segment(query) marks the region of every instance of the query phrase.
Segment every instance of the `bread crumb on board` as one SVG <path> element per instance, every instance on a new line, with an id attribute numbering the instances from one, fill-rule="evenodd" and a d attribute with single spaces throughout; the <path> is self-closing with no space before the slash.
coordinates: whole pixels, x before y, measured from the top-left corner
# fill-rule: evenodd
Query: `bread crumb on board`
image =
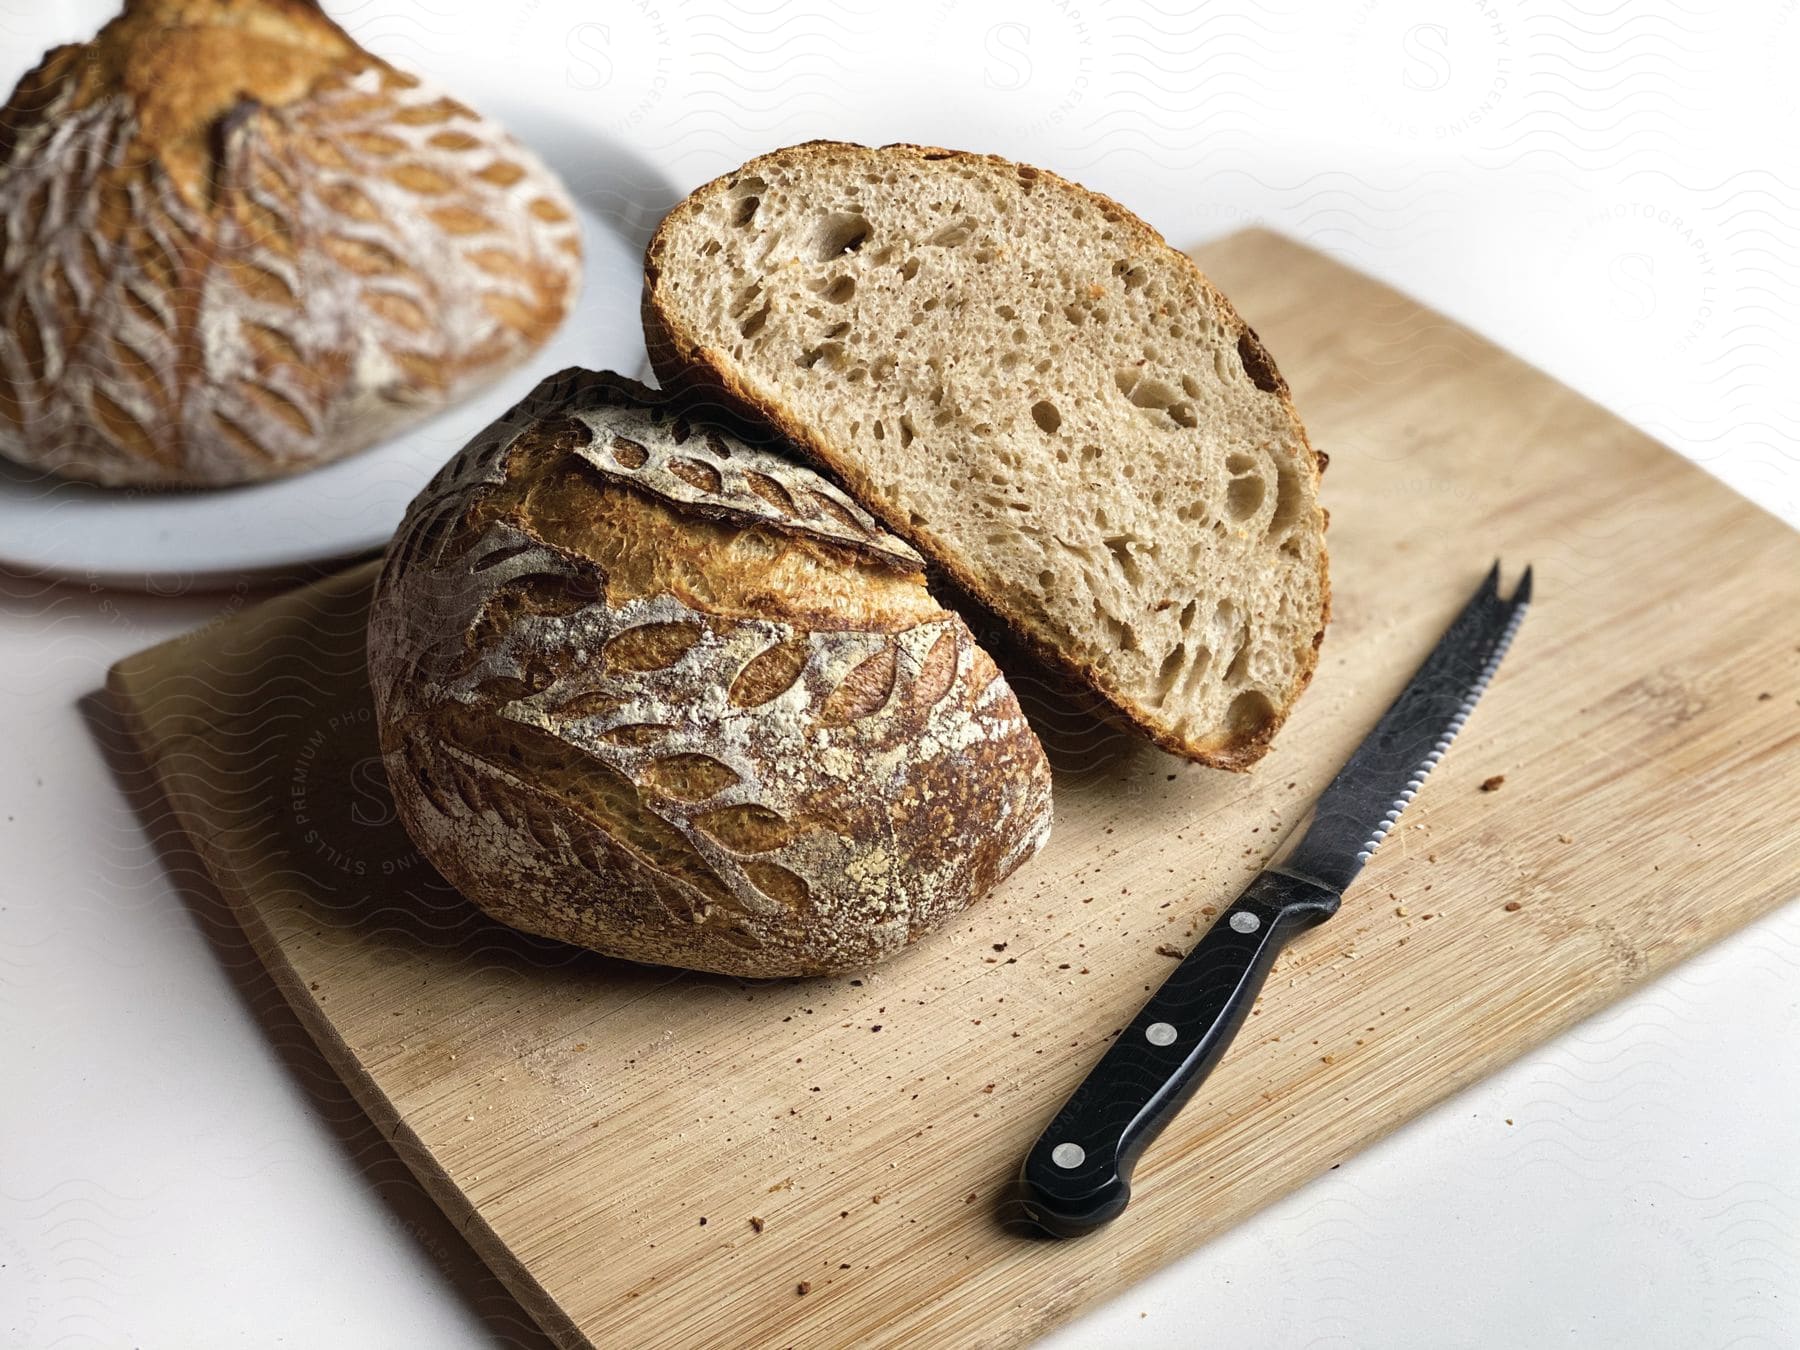
<path id="1" fill-rule="evenodd" d="M 1479 786 L 1480 791 L 1490 793 L 1498 790 L 1505 782 L 1505 774 L 1496 774 L 1484 779 Z"/>
<path id="2" fill-rule="evenodd" d="M 804 1296 L 810 1293 L 812 1287 L 810 1282 L 806 1281 L 797 1282 L 796 1289 L 797 1296 Z"/>
<path id="3" fill-rule="evenodd" d="M 1521 901 L 1516 900 L 1511 900 L 1504 904 L 1503 909 L 1507 912 L 1518 912 L 1522 907 Z"/>
<path id="4" fill-rule="evenodd" d="M 763 1232 L 766 1225 L 764 1219 L 759 1216 L 753 1215 L 749 1217 L 748 1222 L 753 1231 L 757 1233 Z"/>

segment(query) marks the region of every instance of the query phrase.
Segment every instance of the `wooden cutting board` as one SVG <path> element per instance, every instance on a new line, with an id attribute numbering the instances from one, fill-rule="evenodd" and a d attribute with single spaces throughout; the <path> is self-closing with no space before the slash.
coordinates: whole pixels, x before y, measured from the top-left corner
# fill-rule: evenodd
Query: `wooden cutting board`
<path id="1" fill-rule="evenodd" d="M 1206 248 L 1203 261 L 1276 351 L 1319 445 L 1328 450 L 1335 613 L 1317 679 L 1271 755 L 1248 777 L 1188 767 L 1106 731 L 1019 679 L 1058 768 L 1056 834 L 1043 856 L 961 922 L 864 977 L 756 984 L 627 965 L 513 934 L 476 915 L 419 861 L 386 800 L 362 668 L 367 565 L 120 663 L 110 681 L 177 811 L 271 970 L 323 1048 L 425 1183 L 553 1336 L 571 1345 L 1015 1346 L 1169 1261 L 1456 1090 L 1800 890 L 1800 536 L 1550 378 L 1369 279 L 1285 239 L 1253 231 Z M 1537 605 L 1467 729 L 1331 923 L 1299 939 L 1229 1057 L 1144 1160 L 1133 1208 L 1101 1237 L 1062 1245 L 1024 1242 L 996 1224 L 996 1201 L 1025 1148 L 1115 1031 L 1331 775 L 1496 557 L 1537 564 Z"/>

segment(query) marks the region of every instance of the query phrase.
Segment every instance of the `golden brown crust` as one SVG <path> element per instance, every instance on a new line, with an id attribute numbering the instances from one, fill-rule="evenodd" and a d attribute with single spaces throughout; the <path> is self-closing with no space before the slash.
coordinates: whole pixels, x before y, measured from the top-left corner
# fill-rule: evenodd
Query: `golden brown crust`
<path id="1" fill-rule="evenodd" d="M 370 668 L 385 761 L 402 818 L 426 855 L 477 904 L 509 924 L 627 958 L 766 978 L 861 968 L 888 956 L 985 893 L 1042 846 L 1050 821 L 1049 768 L 1006 683 L 960 619 L 929 598 L 918 557 L 812 471 L 690 420 L 669 398 L 617 377 L 570 370 L 548 380 L 452 461 L 410 507 L 378 582 L 370 623 Z"/>
<path id="2" fill-rule="evenodd" d="M 1204 740 L 1188 739 L 1167 728 L 1093 665 L 1074 658 L 1027 617 L 1007 607 L 1003 597 L 976 577 L 955 551 L 921 527 L 883 506 L 882 495 L 812 426 L 781 403 L 759 397 L 729 372 L 718 356 L 659 301 L 658 291 L 669 234 L 707 195 L 766 162 L 786 167 L 814 155 L 868 149 L 855 143 L 815 140 L 764 155 L 698 188 L 666 216 L 647 246 L 641 312 L 649 355 L 659 381 L 693 399 L 703 399 L 753 423 L 770 425 L 818 465 L 835 475 L 870 512 L 919 549 L 964 591 L 1000 620 L 1027 651 L 1095 691 L 1131 727 L 1169 752 L 1215 768 L 1244 772 L 1262 757 L 1314 673 L 1330 612 L 1329 565 L 1323 548 L 1319 554 L 1320 624 L 1287 702 L 1250 732 Z M 1315 491 L 1328 459 L 1312 447 L 1286 384 L 1261 340 L 1189 256 L 1171 247 L 1159 232 L 1113 200 L 1049 171 L 1019 165 L 997 156 L 903 143 L 882 146 L 879 151 L 924 160 L 959 159 L 1043 178 L 1085 196 L 1114 225 L 1135 234 L 1143 247 L 1163 250 L 1177 258 L 1239 337 L 1241 355 L 1254 382 L 1280 398 L 1296 433 L 1309 450 Z"/>
<path id="3" fill-rule="evenodd" d="M 308 0 L 135 0 L 90 43 L 54 49 L 15 89 L 0 119 L 0 452 L 29 466 L 108 484 L 208 486 L 283 476 L 348 454 L 472 391 L 531 354 L 559 325 L 579 284 L 579 232 L 572 203 L 554 177 L 491 122 L 363 51 Z"/>

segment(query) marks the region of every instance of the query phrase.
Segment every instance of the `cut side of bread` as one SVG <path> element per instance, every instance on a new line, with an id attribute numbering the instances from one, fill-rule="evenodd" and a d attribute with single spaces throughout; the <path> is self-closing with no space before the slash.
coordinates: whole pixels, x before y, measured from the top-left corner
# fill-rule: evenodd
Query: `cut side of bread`
<path id="1" fill-rule="evenodd" d="M 1052 174 L 996 158 L 928 148 L 816 142 L 768 154 L 697 190 L 667 217 L 648 248 L 643 314 L 652 360 L 662 382 L 774 425 L 1046 658 L 1080 679 L 1167 750 L 1213 766 L 1242 770 L 1259 758 L 1314 671 L 1329 609 L 1324 516 L 1317 494 L 1324 457 L 1313 450 L 1269 352 L 1197 266 L 1120 205 Z"/>

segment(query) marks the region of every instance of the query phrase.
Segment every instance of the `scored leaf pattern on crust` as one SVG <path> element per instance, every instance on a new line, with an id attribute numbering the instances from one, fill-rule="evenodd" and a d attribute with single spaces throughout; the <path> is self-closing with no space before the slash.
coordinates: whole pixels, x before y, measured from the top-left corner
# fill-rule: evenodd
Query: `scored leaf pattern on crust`
<path id="1" fill-rule="evenodd" d="M 446 467 L 408 513 L 379 584 L 372 624 L 372 678 L 398 794 L 407 798 L 409 763 L 451 756 L 458 770 L 418 786 L 414 825 L 444 850 L 460 849 L 481 820 L 502 819 L 494 789 L 541 804 L 535 827 L 508 826 L 537 878 L 580 871 L 586 821 L 544 791 L 543 777 L 507 754 L 460 742 L 432 756 L 402 749 L 413 728 L 429 737 L 436 713 L 473 708 L 590 766 L 594 778 L 635 785 L 634 806 L 671 834 L 689 885 L 685 933 L 719 913 L 727 942 L 792 919 L 824 945 L 834 927 L 863 933 L 869 952 L 893 950 L 911 931 L 961 907 L 1040 847 L 1049 830 L 1049 774 L 1010 688 L 951 611 L 897 632 L 810 629 L 780 619 L 731 617 L 704 612 L 667 593 L 609 602 L 594 594 L 598 569 L 496 518 L 476 533 L 459 526 L 483 487 L 506 480 L 509 450 L 540 417 L 582 418 L 596 433 L 587 449 L 605 449 L 616 432 L 662 453 L 705 444 L 723 494 L 735 488 L 726 467 L 765 468 L 791 492 L 825 487 L 824 480 L 789 461 L 700 428 L 676 442 L 668 420 L 621 416 L 621 396 L 658 397 L 626 382 L 568 372 L 545 383 Z M 740 518 L 774 522 L 761 495 Z M 688 504 L 696 513 L 721 516 L 715 494 Z M 820 533 L 807 522 L 781 521 L 785 532 Z M 682 887 L 658 886 L 662 906 Z"/>
<path id="2" fill-rule="evenodd" d="M 743 871 L 747 859 L 774 863 L 801 877 L 843 877 L 859 856 L 896 845 L 884 813 L 849 810 L 856 827 L 844 834 L 805 828 L 771 849 L 751 849 L 706 821 L 722 812 L 761 809 L 782 822 L 809 817 L 835 788 L 878 803 L 902 788 L 918 741 L 945 755 L 1006 732 L 1017 708 L 978 713 L 987 685 L 1001 682 L 991 665 L 978 672 L 973 641 L 953 615 L 898 633 L 805 631 L 780 621 L 727 619 L 693 610 L 669 594 L 631 600 L 615 610 L 601 602 L 564 614 L 515 612 L 503 631 L 484 630 L 478 646 L 454 649 L 456 668 L 437 671 L 439 697 L 472 705 L 496 687 L 520 693 L 496 709 L 500 717 L 543 730 L 646 789 L 644 807 L 679 830 L 748 911 L 769 911 L 777 905 Z M 496 523 L 467 552 L 447 561 L 453 577 L 474 575 L 480 584 L 454 588 L 469 631 L 494 594 L 534 578 L 566 576 L 569 560 Z M 788 687 L 750 707 L 730 698 L 736 680 L 764 653 L 792 645 L 804 646 L 806 656 Z M 893 659 L 896 677 L 883 698 L 852 716 L 833 715 L 833 703 L 853 672 L 884 653 Z M 705 796 L 657 791 L 670 759 L 705 757 L 729 772 Z M 864 899 L 884 908 L 910 904 L 909 888 L 938 880 L 894 867 L 864 881 Z M 607 653 L 639 632 L 682 629 L 668 661 L 610 660 Z M 953 642 L 952 678 L 920 683 L 928 657 L 945 636 Z M 545 652 L 565 653 L 561 668 L 545 671 Z M 896 724 L 903 710 L 918 727 L 903 733 Z"/>
<path id="3" fill-rule="evenodd" d="M 732 439 L 711 428 L 696 429 L 658 403 L 646 406 L 618 406 L 573 414 L 593 431 L 592 441 L 574 452 L 605 477 L 630 482 L 667 500 L 724 518 L 772 524 L 850 547 L 906 568 L 923 568 L 923 559 L 908 545 L 891 534 L 835 485 L 788 459 Z"/>
<path id="4" fill-rule="evenodd" d="M 220 483 L 273 476 L 340 457 L 487 381 L 537 348 L 560 321 L 579 280 L 580 233 L 569 199 L 549 173 L 496 125 L 408 76 L 369 58 L 319 80 L 299 102 L 273 109 L 247 99 L 215 125 L 214 165 L 206 184 L 179 183 L 137 138 L 134 108 L 118 93 L 76 107 L 76 82 L 66 78 L 16 139 L 0 174 L 0 450 L 26 463 L 103 481 Z"/>

